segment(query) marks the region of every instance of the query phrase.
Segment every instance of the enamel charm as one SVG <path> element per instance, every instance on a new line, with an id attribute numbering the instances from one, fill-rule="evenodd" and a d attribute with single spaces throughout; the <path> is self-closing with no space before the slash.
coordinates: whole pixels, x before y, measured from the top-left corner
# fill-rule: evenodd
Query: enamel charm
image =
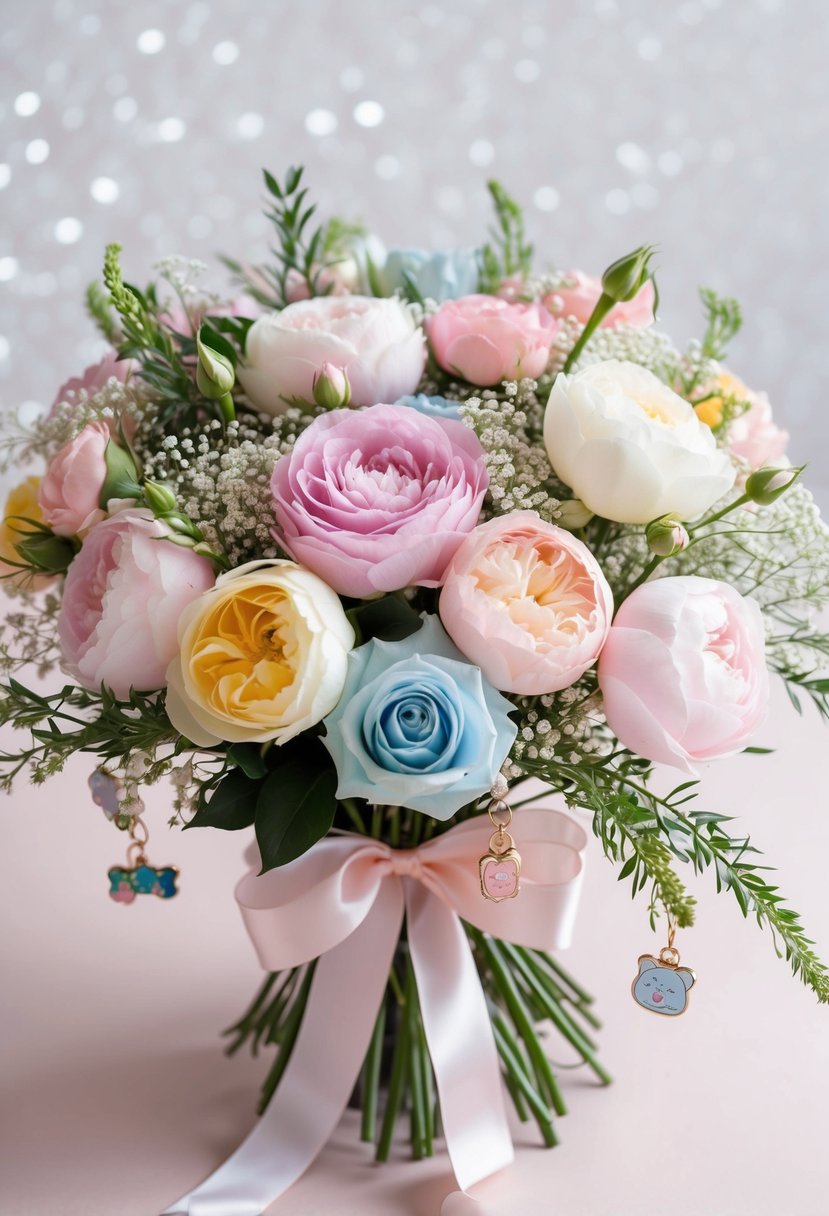
<path id="1" fill-rule="evenodd" d="M 661 949 L 658 956 L 643 955 L 638 958 L 639 969 L 631 988 L 633 998 L 640 1007 L 665 1017 L 674 1017 L 683 1014 L 687 1008 L 689 991 L 696 981 L 696 974 L 689 968 L 680 966 L 680 954 L 673 946 L 674 930 L 673 926 L 669 930 L 668 946 Z"/>
<path id="2" fill-rule="evenodd" d="M 493 903 L 516 897 L 520 890 L 521 857 L 514 846 L 513 839 L 506 829 L 511 822 L 512 812 L 508 805 L 497 798 L 489 805 L 488 814 L 496 830 L 489 840 L 489 851 L 479 859 L 479 876 L 482 895 Z"/>
<path id="3" fill-rule="evenodd" d="M 114 902 L 131 905 L 137 895 L 152 894 L 166 901 L 177 894 L 178 869 L 172 866 L 156 867 L 149 862 L 144 850 L 149 838 L 148 830 L 139 812 L 130 816 L 127 829 L 131 841 L 127 850 L 127 864 L 123 866 L 117 865 L 108 869 L 109 895 Z M 107 814 L 107 806 L 95 799 L 102 806 Z"/>

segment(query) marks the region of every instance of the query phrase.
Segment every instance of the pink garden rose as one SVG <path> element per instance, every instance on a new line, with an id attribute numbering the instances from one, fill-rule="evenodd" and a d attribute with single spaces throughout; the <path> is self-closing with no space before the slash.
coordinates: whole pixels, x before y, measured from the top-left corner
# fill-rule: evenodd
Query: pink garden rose
<path id="1" fill-rule="evenodd" d="M 318 417 L 300 436 L 291 452 L 277 461 L 272 480 L 278 542 L 298 561 L 340 593 L 357 599 L 414 585 L 436 586 L 462 538 L 476 525 L 488 482 L 483 451 L 475 434 L 460 422 L 428 417 L 407 406 L 379 404 L 365 410 L 337 410 Z"/>
<path id="2" fill-rule="evenodd" d="M 753 391 L 738 382 L 746 400 L 750 402 L 749 409 L 735 418 L 728 427 L 727 442 L 729 450 L 736 456 L 745 461 L 752 470 L 765 466 L 783 464 L 789 438 L 788 432 L 778 427 L 773 419 L 772 408 L 766 393 Z"/>
<path id="3" fill-rule="evenodd" d="M 53 416 L 57 408 L 61 403 L 74 401 L 82 389 L 89 397 L 102 390 L 113 377 L 120 383 L 125 382 L 135 365 L 133 359 L 119 360 L 115 350 L 109 350 L 101 360 L 85 369 L 81 376 L 68 379 L 59 389 L 51 407 L 49 417 Z"/>
<path id="4" fill-rule="evenodd" d="M 439 606 L 441 620 L 456 645 L 499 691 L 538 696 L 571 686 L 594 663 L 606 639 L 613 612 L 612 593 L 601 568 L 588 547 L 565 530 L 543 521 L 533 511 L 518 511 L 480 524 L 459 546 L 446 571 Z"/>
<path id="5" fill-rule="evenodd" d="M 145 691 L 165 687 L 166 669 L 178 649 L 177 632 L 179 617 L 187 605 L 214 585 L 215 577 L 211 562 L 188 549 L 167 541 L 164 527 L 146 510 L 126 509 L 104 521 L 91 532 L 68 569 L 57 626 L 65 670 L 83 686 L 95 690 L 103 684 L 124 699 L 132 688 Z"/>
<path id="6" fill-rule="evenodd" d="M 764 628 L 760 607 L 723 582 L 695 576 L 661 578 L 638 587 L 620 606 L 600 658 L 598 674 L 608 724 L 624 746 L 643 757 L 695 773 L 695 763 L 730 754 L 744 747 L 767 713 L 769 691 Z"/>
<path id="7" fill-rule="evenodd" d="M 110 439 L 110 430 L 104 422 L 96 421 L 88 424 L 53 457 L 40 484 L 38 498 L 44 521 L 59 535 L 67 536 L 81 534 L 104 518 L 105 513 L 99 506 L 100 495 L 107 473 L 105 451 Z"/>
<path id="8" fill-rule="evenodd" d="M 294 400 L 313 401 L 313 381 L 325 362 L 346 372 L 351 389 L 351 403 L 356 406 L 392 401 L 416 391 L 425 363 L 424 338 L 409 309 L 397 299 L 329 295 L 291 304 L 281 311 L 263 314 L 248 331 L 244 364 L 239 367 L 237 376 L 255 408 L 271 415 L 284 412 Z"/>
<path id="9" fill-rule="evenodd" d="M 560 287 L 546 296 L 544 302 L 549 311 L 558 318 L 573 317 L 582 325 L 586 324 L 602 292 L 602 280 L 578 271 L 572 271 L 567 274 L 572 286 Z M 649 279 L 632 300 L 617 303 L 601 321 L 600 326 L 611 328 L 622 325 L 640 328 L 649 326 L 653 323 L 654 295 L 653 282 Z"/>
<path id="10" fill-rule="evenodd" d="M 509 379 L 537 378 L 545 371 L 558 324 L 541 305 L 534 303 L 514 303 L 496 296 L 475 294 L 444 302 L 426 322 L 427 335 L 436 360 L 443 369 L 479 386 L 492 386 Z"/>

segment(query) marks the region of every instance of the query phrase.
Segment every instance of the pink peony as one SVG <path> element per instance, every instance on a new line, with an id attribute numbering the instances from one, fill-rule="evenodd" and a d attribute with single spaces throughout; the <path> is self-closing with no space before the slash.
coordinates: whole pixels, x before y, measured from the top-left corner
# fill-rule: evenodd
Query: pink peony
<path id="1" fill-rule="evenodd" d="M 728 448 L 733 454 L 746 462 L 752 470 L 765 466 L 783 464 L 789 438 L 788 432 L 778 427 L 774 421 L 770 402 L 766 394 L 745 389 L 745 399 L 751 403 L 749 409 L 735 418 L 729 426 L 727 436 Z"/>
<path id="2" fill-rule="evenodd" d="M 99 506 L 100 495 L 107 473 L 105 451 L 110 439 L 110 430 L 104 422 L 96 421 L 88 424 L 53 457 L 39 486 L 38 499 L 44 521 L 59 535 L 68 536 L 82 533 L 104 518 L 105 513 Z"/>
<path id="3" fill-rule="evenodd" d="M 767 713 L 769 691 L 763 619 L 759 606 L 726 584 L 697 576 L 668 577 L 641 585 L 621 604 L 599 661 L 598 674 L 608 724 L 626 748 L 653 761 L 666 763 L 693 774 L 695 762 L 730 754 L 744 747 Z"/>
<path id="4" fill-rule="evenodd" d="M 116 351 L 110 350 L 99 362 L 86 368 L 80 377 L 71 377 L 60 387 L 51 407 L 49 417 L 53 416 L 58 406 L 65 402 L 73 402 L 82 390 L 86 395 L 92 396 L 104 388 L 112 377 L 121 383 L 125 382 L 136 364 L 131 359 L 119 360 Z"/>
<path id="5" fill-rule="evenodd" d="M 360 598 L 417 584 L 436 587 L 455 549 L 476 524 L 488 483 L 483 451 L 475 434 L 461 423 L 426 416 L 406 406 L 380 404 L 364 410 L 338 410 L 318 417 L 300 436 L 290 454 L 278 460 L 271 480 L 277 524 L 276 539 L 292 556 L 343 595 Z"/>
<path id="6" fill-rule="evenodd" d="M 518 511 L 481 524 L 460 544 L 446 572 L 439 607 L 442 623 L 462 653 L 480 668 L 489 681 L 500 691 L 529 695 L 550 693 L 571 686 L 596 660 L 609 632 L 613 609 L 612 592 L 596 559 L 582 542 L 563 529 L 544 522 L 532 511 Z"/>
<path id="7" fill-rule="evenodd" d="M 578 271 L 568 272 L 568 279 L 572 281 L 573 286 L 561 287 L 545 296 L 544 303 L 548 310 L 558 318 L 573 317 L 582 325 L 586 324 L 602 292 L 601 280 Z M 638 328 L 646 327 L 653 323 L 654 289 L 652 281 L 648 280 L 632 300 L 616 304 L 601 322 L 601 326 L 611 328 L 622 325 Z"/>
<path id="8" fill-rule="evenodd" d="M 443 369 L 479 386 L 492 386 L 505 380 L 526 377 L 537 378 L 545 371 L 558 324 L 540 304 L 514 303 L 496 296 L 476 294 L 444 302 L 426 322 L 427 335 L 436 360 Z"/>
<path id="9" fill-rule="evenodd" d="M 416 325 L 410 311 L 400 300 L 331 295 L 293 303 L 280 312 L 267 313 L 258 319 L 248 332 L 244 364 L 237 369 L 240 382 L 255 408 L 269 414 L 283 413 L 294 400 L 313 401 L 313 380 L 325 362 L 343 369 L 349 379 L 352 405 L 370 405 L 395 400 L 416 390 L 424 368 L 425 356 L 423 333 Z"/>
<path id="10" fill-rule="evenodd" d="M 96 689 L 103 684 L 124 699 L 132 686 L 140 691 L 164 688 L 166 668 L 178 650 L 177 632 L 179 617 L 188 604 L 213 586 L 215 578 L 211 562 L 190 550 L 167 541 L 164 527 L 146 510 L 125 509 L 101 523 L 90 534 L 68 570 L 57 628 L 65 670 L 85 687 Z"/>

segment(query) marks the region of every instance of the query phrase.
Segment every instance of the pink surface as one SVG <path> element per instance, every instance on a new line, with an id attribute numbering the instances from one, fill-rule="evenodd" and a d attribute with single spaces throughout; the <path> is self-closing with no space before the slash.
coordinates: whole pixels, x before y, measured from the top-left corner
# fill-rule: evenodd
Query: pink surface
<path id="1" fill-rule="evenodd" d="M 163 790 L 148 796 L 152 860 L 181 866 L 181 894 L 168 904 L 147 897 L 126 908 L 107 899 L 106 869 L 123 858 L 124 841 L 92 803 L 85 784 L 92 762 L 81 756 L 52 785 L 17 790 L 0 816 L 2 939 L 2 1130 L 0 1134 L 0 1213 L 4 1216 L 152 1216 L 219 1164 L 252 1125 L 255 1093 L 267 1061 L 223 1058 L 216 1032 L 238 1016 L 260 975 L 232 898 L 246 835 L 167 831 Z M 664 944 L 648 931 L 643 898 L 634 903 L 592 841 L 576 943 L 562 961 L 594 991 L 605 1028 L 601 1053 L 617 1084 L 604 1091 L 580 1070 L 561 1074 L 571 1113 L 557 1123 L 561 1147 L 544 1152 L 525 1128 L 516 1129 L 517 1165 L 479 1188 L 489 1216 L 639 1216 L 670 1195 L 671 1216 L 809 1216 L 826 1211 L 825 1097 L 829 1072 L 827 1014 L 774 957 L 770 938 L 742 920 L 733 897 L 715 897 L 710 876 L 692 885 L 703 897 L 697 928 L 678 937 L 682 960 L 699 974 L 686 1017 L 667 1022 L 646 1015 L 629 997 L 638 955 Z M 758 741 L 779 748 L 773 757 L 739 757 L 709 768 L 702 790 L 706 805 L 734 813 L 780 866 L 781 886 L 825 951 L 829 952 L 829 908 L 824 877 L 829 831 L 822 763 L 829 737 L 813 711 L 798 719 L 778 687 L 772 716 Z M 403 1143 L 389 1167 L 376 1168 L 349 1112 L 330 1146 L 300 1182 L 269 1210 L 279 1216 L 434 1216 L 452 1184 L 445 1155 L 417 1165 L 404 1160 Z M 514 831 L 520 849 L 520 811 Z M 556 1043 L 553 1058 L 568 1058 Z"/>

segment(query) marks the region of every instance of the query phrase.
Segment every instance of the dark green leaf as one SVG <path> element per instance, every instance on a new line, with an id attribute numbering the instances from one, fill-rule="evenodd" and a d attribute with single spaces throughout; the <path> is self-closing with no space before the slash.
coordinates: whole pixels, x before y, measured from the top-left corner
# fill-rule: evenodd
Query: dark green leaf
<path id="1" fill-rule="evenodd" d="M 228 746 L 227 755 L 249 778 L 259 779 L 265 776 L 268 770 L 266 762 L 262 755 L 261 746 L 256 744 L 235 743 Z"/>
<path id="2" fill-rule="evenodd" d="M 255 828 L 262 861 L 262 873 L 288 863 L 306 852 L 327 833 L 332 825 L 337 804 L 336 799 L 337 776 L 330 757 L 319 741 L 314 739 L 313 744 L 293 753 L 292 757 L 272 771 L 261 787 L 256 809 Z"/>
<path id="3" fill-rule="evenodd" d="M 398 641 L 409 637 L 421 627 L 422 622 L 419 614 L 408 602 L 396 595 L 389 595 L 380 599 L 369 601 L 352 610 L 349 614 L 357 626 L 364 642 L 375 637 L 385 641 Z"/>
<path id="4" fill-rule="evenodd" d="M 240 768 L 232 771 L 219 783 L 208 804 L 199 811 L 185 827 L 211 827 L 232 831 L 239 830 L 250 826 L 254 821 L 258 795 L 262 785 L 261 780 L 253 780 Z"/>

